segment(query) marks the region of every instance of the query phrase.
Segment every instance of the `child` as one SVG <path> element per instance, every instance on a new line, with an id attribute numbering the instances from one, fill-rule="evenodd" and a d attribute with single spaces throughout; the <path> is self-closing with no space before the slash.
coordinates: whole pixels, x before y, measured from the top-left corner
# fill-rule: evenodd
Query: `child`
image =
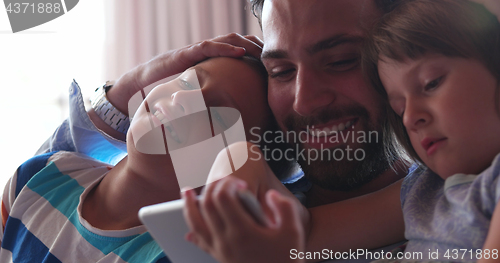
<path id="1" fill-rule="evenodd" d="M 487 259 L 497 260 L 500 247 L 500 209 L 496 209 L 500 193 L 500 135 L 499 81 L 500 77 L 500 27 L 497 19 L 482 6 L 463 0 L 416 0 L 406 2 L 384 17 L 372 34 L 370 42 L 366 47 L 364 68 L 374 87 L 387 98 L 393 112 L 387 113 L 399 140 L 412 158 L 421 162 L 427 167 L 420 173 L 415 173 L 404 180 L 401 191 L 401 199 L 405 224 L 405 236 L 409 241 L 405 252 L 423 252 L 423 258 L 459 261 Z"/>
<path id="2" fill-rule="evenodd" d="M 151 130 L 149 125 L 153 114 L 146 113 L 147 101 L 150 107 L 161 107 L 165 115 L 179 109 L 186 110 L 194 104 L 191 96 L 197 92 L 204 94 L 207 107 L 216 106 L 232 107 L 240 111 L 247 135 L 252 126 L 265 130 L 272 125 L 273 119 L 266 101 L 266 76 L 261 63 L 255 59 L 244 57 L 240 59 L 220 57 L 203 61 L 174 80 L 155 87 L 141 104 L 127 135 L 127 156 L 113 167 L 82 154 L 64 151 L 55 151 L 33 157 L 20 166 L 5 188 L 2 200 L 2 216 L 0 262 L 171 262 L 139 221 L 138 211 L 142 206 L 179 199 L 179 184 L 171 159 L 170 145 L 162 154 L 151 154 L 139 151 L 144 148 L 144 138 L 164 127 L 165 122 Z M 95 130 L 84 109 L 79 87 L 74 82 L 70 89 L 73 105 L 71 122 L 81 124 L 72 126 L 73 130 Z M 179 134 L 183 131 L 180 143 L 187 143 L 198 135 L 184 131 L 183 127 L 175 126 Z M 167 143 L 165 137 L 170 136 L 171 132 L 161 137 L 161 141 L 149 140 L 164 147 Z M 200 131 L 199 123 L 185 123 L 190 125 L 189 130 Z M 137 130 L 146 130 L 143 137 L 137 136 Z M 198 70 L 205 72 L 199 76 L 200 83 L 196 76 Z M 161 117 L 161 122 L 167 117 Z"/>
<path id="3" fill-rule="evenodd" d="M 301 253 L 314 260 L 333 258 L 318 256 L 312 253 L 326 249 L 335 252 L 378 247 L 398 241 L 404 232 L 409 241 L 404 253 L 391 255 L 399 260 L 491 261 L 497 263 L 500 246 L 500 209 L 495 208 L 500 195 L 500 135 L 500 94 L 499 90 L 500 70 L 500 26 L 498 20 L 482 6 L 465 0 L 405 0 L 392 12 L 384 16 L 372 34 L 365 51 L 363 67 L 375 88 L 387 98 L 394 112 L 388 112 L 392 127 L 411 157 L 426 165 L 413 169 L 401 185 L 397 183 L 373 194 L 308 210 L 311 216 L 305 226 L 307 246 L 296 248 L 295 253 L 281 254 L 283 261 Z M 211 239 L 202 233 L 210 226 L 203 226 L 202 219 L 191 220 L 194 230 L 195 243 L 224 262 L 234 254 L 232 245 L 242 243 L 211 230 Z M 261 228 L 249 225 L 244 232 L 247 240 L 255 239 Z M 197 214 L 191 193 L 187 192 L 188 212 Z M 204 214 L 207 221 L 221 218 Z M 227 254 L 220 248 L 225 245 L 232 249 Z M 246 250 L 259 245 L 246 242 Z M 236 206 L 227 206 L 226 211 L 234 210 Z"/>

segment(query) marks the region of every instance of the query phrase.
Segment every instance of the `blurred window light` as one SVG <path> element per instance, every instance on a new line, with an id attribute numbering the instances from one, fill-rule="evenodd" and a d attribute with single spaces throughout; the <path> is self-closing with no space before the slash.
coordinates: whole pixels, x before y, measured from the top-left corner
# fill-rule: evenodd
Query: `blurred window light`
<path id="1" fill-rule="evenodd" d="M 73 78 L 81 85 L 85 97 L 88 97 L 97 86 L 105 81 L 103 74 L 103 50 L 105 37 L 104 12 L 104 5 L 102 1 L 79 1 L 78 5 L 64 15 L 37 27 L 13 34 L 5 11 L 0 9 L 0 90 L 2 94 L 0 98 L 0 109 L 2 120 L 0 135 L 0 159 L 2 163 L 0 167 L 0 190 L 14 173 L 18 166 L 31 157 L 42 144 L 68 116 L 68 90 Z"/>

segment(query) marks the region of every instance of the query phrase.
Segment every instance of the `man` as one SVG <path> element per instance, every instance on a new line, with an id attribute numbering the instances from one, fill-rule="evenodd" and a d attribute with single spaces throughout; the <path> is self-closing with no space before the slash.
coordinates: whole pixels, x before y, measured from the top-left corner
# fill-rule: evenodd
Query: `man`
<path id="1" fill-rule="evenodd" d="M 331 155 L 338 159 L 311 161 L 302 158 L 298 160 L 305 173 L 305 177 L 313 183 L 311 189 L 305 193 L 307 197 L 307 206 L 311 207 L 355 197 L 378 190 L 396 181 L 405 175 L 405 169 L 393 170 L 389 168 L 399 157 L 392 141 L 382 139 L 388 136 L 384 127 L 385 119 L 381 98 L 363 79 L 360 66 L 360 47 L 368 29 L 383 13 L 373 0 L 300 1 L 253 1 L 254 9 L 261 22 L 265 42 L 262 54 L 262 60 L 269 74 L 269 104 L 281 128 L 285 131 L 293 131 L 297 133 L 306 130 L 312 130 L 301 147 L 309 152 L 319 152 L 327 148 L 331 149 Z M 356 149 L 363 149 L 364 158 L 351 158 Z M 371 133 L 376 135 L 366 139 L 360 138 Z M 326 137 L 321 131 L 330 132 Z M 388 150 L 384 153 L 384 142 Z"/>

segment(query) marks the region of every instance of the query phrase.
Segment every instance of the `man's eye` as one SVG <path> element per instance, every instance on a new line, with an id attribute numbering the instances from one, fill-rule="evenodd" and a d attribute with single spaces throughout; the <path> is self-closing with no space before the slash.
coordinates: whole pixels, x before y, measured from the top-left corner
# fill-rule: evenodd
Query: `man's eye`
<path id="1" fill-rule="evenodd" d="M 182 88 L 185 90 L 192 90 L 197 89 L 191 85 L 188 81 L 181 79 L 180 78 L 181 85 L 182 83 Z"/>
<path id="2" fill-rule="evenodd" d="M 273 71 L 269 73 L 269 77 L 273 79 L 276 79 L 280 81 L 285 81 L 291 78 L 292 74 L 292 73 L 296 70 L 292 68 L 290 69 L 278 71 Z"/>
<path id="3" fill-rule="evenodd" d="M 431 81 L 427 84 L 426 85 L 424 89 L 426 91 L 431 91 L 437 88 L 441 82 L 443 78 L 443 76 L 440 77 Z"/>
<path id="4" fill-rule="evenodd" d="M 359 65 L 359 58 L 357 57 L 355 58 L 342 60 L 338 61 L 328 64 L 333 70 L 338 71 L 346 71 L 354 68 Z"/>

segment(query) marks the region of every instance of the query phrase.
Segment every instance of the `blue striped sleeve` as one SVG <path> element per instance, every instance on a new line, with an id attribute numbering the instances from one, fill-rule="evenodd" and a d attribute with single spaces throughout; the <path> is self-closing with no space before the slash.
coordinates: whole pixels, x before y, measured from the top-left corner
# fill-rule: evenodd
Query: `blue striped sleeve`
<path id="1" fill-rule="evenodd" d="M 6 249 L 12 252 L 12 262 L 17 263 L 41 262 L 48 263 L 61 263 L 61 261 L 57 259 L 41 241 L 29 231 L 19 219 L 15 218 L 9 217 L 4 237 L 1 244 L 2 248 Z"/>
<path id="2" fill-rule="evenodd" d="M 52 155 L 57 152 L 50 152 L 43 154 L 39 155 L 32 158 L 23 163 L 17 170 L 17 177 L 15 193 L 15 197 L 17 197 L 19 193 L 22 189 L 32 177 L 47 165 L 47 161 Z"/>

